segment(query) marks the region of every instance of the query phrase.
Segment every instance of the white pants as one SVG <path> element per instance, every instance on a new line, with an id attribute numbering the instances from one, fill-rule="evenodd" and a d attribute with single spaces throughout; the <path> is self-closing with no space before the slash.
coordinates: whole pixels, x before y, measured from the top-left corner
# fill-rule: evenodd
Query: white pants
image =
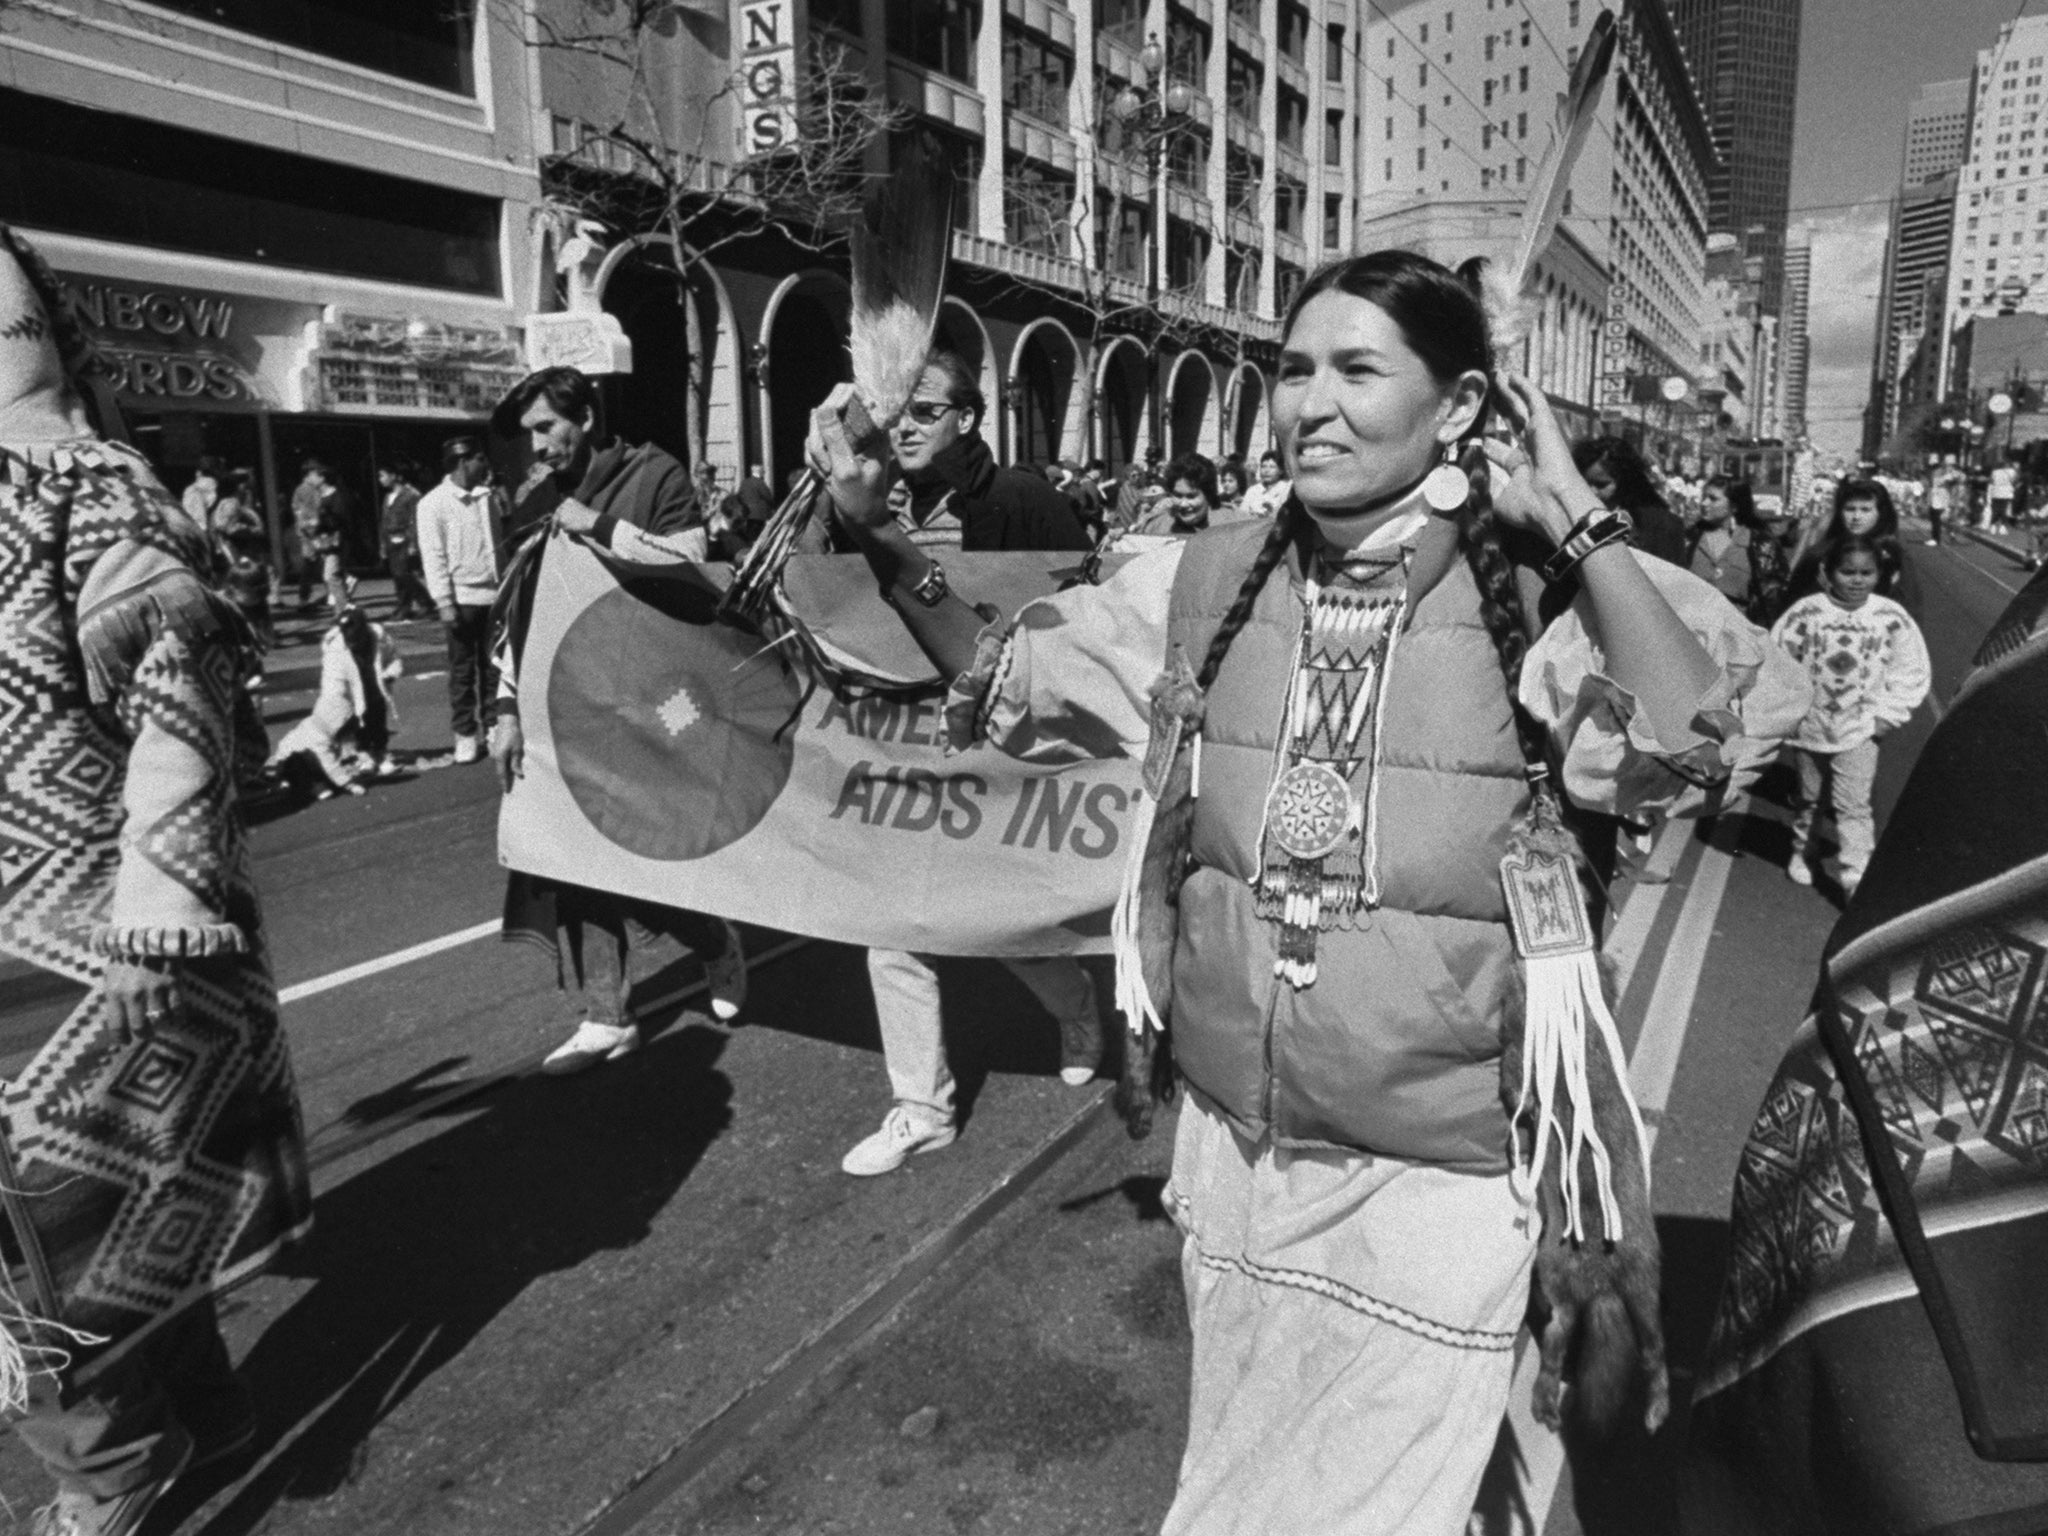
<path id="1" fill-rule="evenodd" d="M 886 1063 L 896 1101 L 910 1106 L 926 1120 L 951 1124 L 954 1117 L 955 1084 L 945 1052 L 938 980 L 928 957 L 896 950 L 870 949 L 868 963 Z M 1003 960 L 1063 1028 L 1098 1015 L 1093 982 L 1078 960 L 1070 957 Z"/>
<path id="2" fill-rule="evenodd" d="M 1860 881 L 1873 853 L 1875 840 L 1872 792 L 1879 751 L 1876 740 L 1831 755 L 1798 748 L 1795 754 L 1798 772 L 1799 802 L 1793 825 L 1794 858 L 1803 857 L 1809 849 L 1824 787 L 1827 791 L 1839 841 L 1842 876 L 1852 883 Z"/>

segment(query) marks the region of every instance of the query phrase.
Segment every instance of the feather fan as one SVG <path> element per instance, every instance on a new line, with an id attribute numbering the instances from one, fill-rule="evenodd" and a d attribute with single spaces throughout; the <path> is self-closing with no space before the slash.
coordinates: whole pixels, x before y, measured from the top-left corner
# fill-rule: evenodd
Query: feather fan
<path id="1" fill-rule="evenodd" d="M 932 135 L 920 132 L 904 144 L 891 175 L 874 181 L 849 232 L 852 299 L 848 340 L 856 398 L 847 411 L 848 436 L 863 453 L 886 453 L 886 433 L 902 415 L 922 373 L 941 307 L 952 224 L 953 174 Z M 760 618 L 798 536 L 809 521 L 822 481 L 807 469 L 742 562 L 721 606 L 726 613 L 751 621 Z"/>
<path id="2" fill-rule="evenodd" d="M 1536 169 L 1523 210 L 1514 251 L 1505 268 L 1488 263 L 1485 274 L 1486 300 L 1494 326 L 1497 350 L 1504 352 L 1521 341 L 1529 328 L 1522 303 L 1537 261 L 1549 243 L 1561 219 L 1573 169 L 1593 129 L 1596 111 L 1617 45 L 1618 29 L 1613 12 L 1603 10 L 1595 19 L 1553 118 L 1550 141 Z"/>

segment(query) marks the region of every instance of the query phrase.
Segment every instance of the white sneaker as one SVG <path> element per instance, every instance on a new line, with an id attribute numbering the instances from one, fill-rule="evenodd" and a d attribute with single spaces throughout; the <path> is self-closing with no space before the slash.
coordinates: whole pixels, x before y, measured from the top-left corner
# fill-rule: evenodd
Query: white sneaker
<path id="1" fill-rule="evenodd" d="M 1814 876 L 1810 865 L 1805 854 L 1801 852 L 1793 855 L 1786 868 L 1787 878 L 1796 885 L 1810 887 L 1814 884 Z"/>
<path id="2" fill-rule="evenodd" d="M 879 1130 L 859 1143 L 846 1154 L 842 1161 L 842 1171 L 850 1175 L 865 1177 L 888 1173 L 900 1167 L 911 1154 L 936 1151 L 952 1144 L 958 1134 L 951 1123 L 927 1124 L 901 1103 L 892 1108 Z"/>
<path id="3" fill-rule="evenodd" d="M 705 965 L 710 1011 L 721 1022 L 730 1022 L 738 1016 L 746 1000 L 748 987 L 747 965 L 740 934 L 730 921 L 723 923 L 727 944 L 725 951 Z"/>
<path id="4" fill-rule="evenodd" d="M 603 1061 L 616 1060 L 637 1050 L 642 1040 L 636 1024 L 612 1025 L 587 1020 L 580 1023 L 571 1038 L 545 1058 L 540 1069 L 545 1075 L 567 1075 L 581 1072 Z"/>
<path id="5" fill-rule="evenodd" d="M 479 761 L 482 755 L 481 745 L 478 737 L 471 735 L 457 735 L 454 740 L 453 753 L 453 761 L 457 764 L 469 764 Z"/>

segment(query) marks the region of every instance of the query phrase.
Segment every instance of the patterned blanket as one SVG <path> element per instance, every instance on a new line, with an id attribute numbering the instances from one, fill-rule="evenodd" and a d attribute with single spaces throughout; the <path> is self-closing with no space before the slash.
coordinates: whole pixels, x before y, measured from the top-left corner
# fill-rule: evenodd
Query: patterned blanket
<path id="1" fill-rule="evenodd" d="M 230 1275 L 259 1264 L 307 1224 L 310 1205 L 299 1116 L 234 795 L 238 765 L 261 756 L 237 623 L 194 577 L 205 548 L 145 465 L 128 451 L 83 440 L 0 454 L 0 949 L 93 988 L 15 1080 L 0 1086 L 0 1242 L 13 1295 L 0 1301 L 31 1364 L 54 1365 L 65 1338 L 38 1326 L 39 1319 L 106 1340 L 104 1362 Z M 109 958 L 175 956 L 184 1007 L 141 1041 L 121 1040 L 97 983 Z"/>
<path id="2" fill-rule="evenodd" d="M 2048 1312 L 2039 1303 L 2040 1276 L 2048 1271 L 2048 776 L 2039 749 L 2048 720 L 2048 585 L 2037 579 L 1994 633 L 1917 763 L 1859 892 L 1833 936 L 1811 1015 L 1794 1037 L 1754 1122 L 1736 1178 L 1728 1273 L 1694 1406 L 1682 1502 L 1687 1529 L 1708 1532 L 2033 1533 L 2048 1524 Z"/>

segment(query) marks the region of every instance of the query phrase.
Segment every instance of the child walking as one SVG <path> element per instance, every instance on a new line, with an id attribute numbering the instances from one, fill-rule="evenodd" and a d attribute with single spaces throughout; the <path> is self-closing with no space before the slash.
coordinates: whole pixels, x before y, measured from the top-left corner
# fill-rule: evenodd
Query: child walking
<path id="1" fill-rule="evenodd" d="M 1840 882 L 1845 894 L 1854 894 L 1875 846 L 1871 797 L 1880 739 L 1905 721 L 1926 696 L 1930 685 L 1929 657 L 1920 631 L 1901 603 L 1877 593 L 1882 576 L 1881 551 L 1872 538 L 1851 533 L 1827 546 L 1823 563 L 1825 590 L 1800 599 L 1781 617 L 1771 632 L 1775 642 L 1809 671 L 1814 700 L 1791 743 L 1798 769 L 1798 802 L 1788 876 L 1796 884 L 1814 883 L 1808 852 L 1823 788 L 1827 786 L 1839 841 Z"/>

